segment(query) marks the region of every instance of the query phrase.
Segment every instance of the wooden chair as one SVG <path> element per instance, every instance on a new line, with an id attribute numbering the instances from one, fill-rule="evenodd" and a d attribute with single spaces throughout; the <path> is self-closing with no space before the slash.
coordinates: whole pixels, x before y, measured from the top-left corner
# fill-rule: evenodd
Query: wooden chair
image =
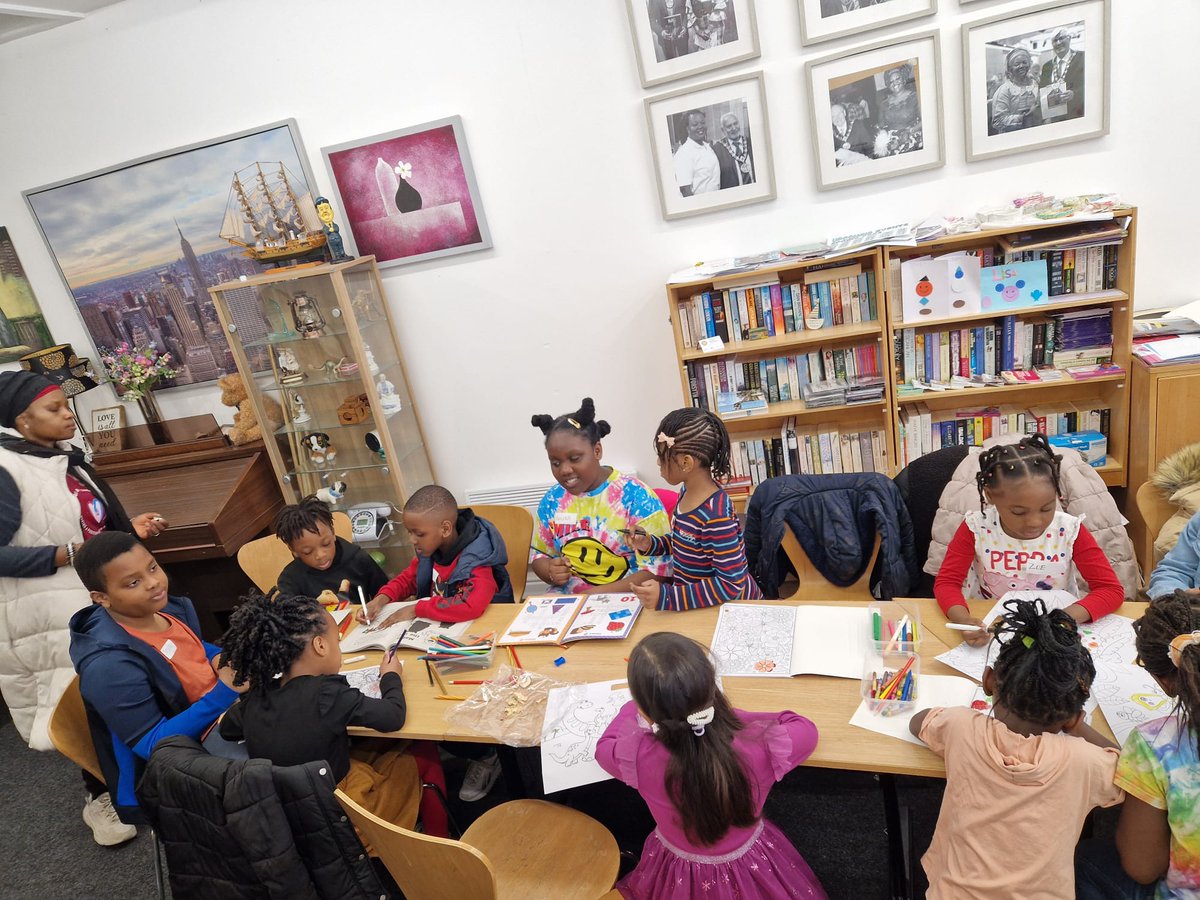
<path id="1" fill-rule="evenodd" d="M 597 900 L 612 888 L 619 868 L 619 850 L 613 837 L 602 825 L 580 812 L 541 800 L 519 800 L 505 803 L 486 812 L 470 826 L 459 841 L 433 837 L 399 827 L 370 813 L 339 789 L 335 795 L 359 831 L 387 867 L 408 900 L 494 900 L 546 898 L 557 900 Z"/>
<path id="2" fill-rule="evenodd" d="M 478 505 L 470 507 L 476 515 L 486 519 L 497 528 L 503 538 L 508 558 L 506 568 L 512 583 L 515 602 L 520 602 L 523 597 L 527 581 L 529 560 L 534 524 L 533 517 L 529 511 L 523 507 L 510 505 Z"/>
<path id="3" fill-rule="evenodd" d="M 881 538 L 877 532 L 869 563 L 860 579 L 849 587 L 840 587 L 831 583 L 815 568 L 790 528 L 785 527 L 781 546 L 795 570 L 799 582 L 796 592 L 783 599 L 800 600 L 870 600 L 874 598 L 870 591 L 870 577 L 880 550 Z"/>
<path id="4" fill-rule="evenodd" d="M 276 535 L 273 534 L 245 543 L 238 551 L 237 557 L 240 568 L 262 592 L 266 592 L 276 585 L 277 578 L 282 571 L 293 559 L 291 551 Z M 334 534 L 347 540 L 352 540 L 352 531 L 349 517 L 343 512 L 333 511 Z"/>
<path id="5" fill-rule="evenodd" d="M 52 713 L 48 728 L 50 740 L 58 752 L 100 781 L 104 779 L 92 738 L 86 710 L 80 690 L 78 675 L 70 682 Z M 154 856 L 154 867 L 158 898 L 165 898 L 165 879 L 159 842 L 156 832 L 151 828 L 152 849 Z"/>
<path id="6" fill-rule="evenodd" d="M 1157 540 L 1159 534 L 1166 522 L 1177 512 L 1177 508 L 1165 497 L 1160 489 L 1150 482 L 1144 482 L 1138 489 L 1136 495 L 1136 505 L 1152 543 Z M 1148 565 L 1149 570 L 1160 561 L 1159 554 L 1155 551 L 1153 564 Z M 1148 569 L 1145 576 L 1149 577 Z"/>

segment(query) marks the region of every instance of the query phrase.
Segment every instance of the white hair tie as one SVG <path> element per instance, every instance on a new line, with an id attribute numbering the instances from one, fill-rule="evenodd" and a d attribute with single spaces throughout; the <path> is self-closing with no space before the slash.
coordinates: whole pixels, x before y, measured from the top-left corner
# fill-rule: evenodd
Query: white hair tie
<path id="1" fill-rule="evenodd" d="M 1189 633 L 1180 634 L 1171 641 L 1168 650 L 1168 655 L 1170 660 L 1176 668 L 1180 667 L 1182 653 L 1185 648 L 1192 645 L 1200 644 L 1200 630 Z"/>
<path id="2" fill-rule="evenodd" d="M 686 717 L 686 722 L 692 727 L 693 733 L 697 736 L 704 736 L 706 725 L 711 723 L 715 717 L 715 709 L 712 705 L 706 708 L 691 714 Z"/>

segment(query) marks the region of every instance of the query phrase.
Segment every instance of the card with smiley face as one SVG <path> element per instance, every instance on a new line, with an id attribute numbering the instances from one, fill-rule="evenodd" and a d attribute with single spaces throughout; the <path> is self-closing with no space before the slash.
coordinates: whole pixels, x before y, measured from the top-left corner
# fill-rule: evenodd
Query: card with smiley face
<path id="1" fill-rule="evenodd" d="M 1015 309 L 1046 305 L 1050 301 L 1046 260 L 985 267 L 981 272 L 982 308 L 983 313 L 994 312 L 998 315 L 1004 315 Z"/>

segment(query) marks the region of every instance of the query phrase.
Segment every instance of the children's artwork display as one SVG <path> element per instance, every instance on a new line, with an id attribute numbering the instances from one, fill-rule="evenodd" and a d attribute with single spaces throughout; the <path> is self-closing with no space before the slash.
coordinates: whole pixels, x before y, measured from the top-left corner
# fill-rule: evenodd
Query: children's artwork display
<path id="1" fill-rule="evenodd" d="M 725 676 L 788 677 L 801 674 L 813 674 L 857 679 L 861 677 L 864 657 L 869 648 L 871 622 L 868 609 L 859 607 L 812 606 L 792 607 L 738 603 L 722 605 L 710 650 L 718 665 L 718 671 Z"/>
<path id="2" fill-rule="evenodd" d="M 524 600 L 522 608 L 498 642 L 500 646 L 531 644 L 563 644 L 581 640 L 620 640 L 628 636 L 643 606 L 635 594 L 607 594 L 530 596 Z"/>
<path id="3" fill-rule="evenodd" d="M 928 257 L 904 261 L 901 266 L 903 320 L 907 323 L 978 314 L 981 307 L 981 269 L 978 257 L 967 254 L 952 254 L 936 258 Z"/>
<path id="4" fill-rule="evenodd" d="M 921 746 L 925 745 L 910 732 L 909 724 L 913 716 L 921 710 L 937 707 L 949 707 L 970 706 L 984 712 L 990 707 L 979 685 L 967 679 L 956 676 L 922 675 L 920 679 L 916 705 L 910 712 L 887 716 L 871 713 L 865 701 L 860 704 L 849 721 L 852 725 Z"/>
<path id="5" fill-rule="evenodd" d="M 1005 314 L 1014 309 L 1044 305 L 1050 301 L 1047 266 L 1045 260 L 1030 262 L 1016 263 L 982 268 L 981 273 L 981 305 L 983 311 Z"/>
<path id="6" fill-rule="evenodd" d="M 603 781 L 611 777 L 594 761 L 597 740 L 631 696 L 625 681 L 621 680 L 565 686 L 551 689 L 548 694 L 540 749 L 544 790 L 546 794 L 565 789 Z"/>

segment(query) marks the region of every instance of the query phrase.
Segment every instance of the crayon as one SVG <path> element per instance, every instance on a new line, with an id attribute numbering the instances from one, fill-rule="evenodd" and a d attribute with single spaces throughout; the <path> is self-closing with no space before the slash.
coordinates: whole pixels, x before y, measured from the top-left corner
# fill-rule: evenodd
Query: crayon
<path id="1" fill-rule="evenodd" d="M 451 695 L 446 695 L 435 695 L 435 700 L 456 701 L 465 701 L 467 698 L 461 696 Z"/>
<path id="2" fill-rule="evenodd" d="M 460 679 L 458 680 L 450 680 L 449 683 L 456 685 L 480 685 L 486 683 L 484 680 L 466 680 Z"/>

